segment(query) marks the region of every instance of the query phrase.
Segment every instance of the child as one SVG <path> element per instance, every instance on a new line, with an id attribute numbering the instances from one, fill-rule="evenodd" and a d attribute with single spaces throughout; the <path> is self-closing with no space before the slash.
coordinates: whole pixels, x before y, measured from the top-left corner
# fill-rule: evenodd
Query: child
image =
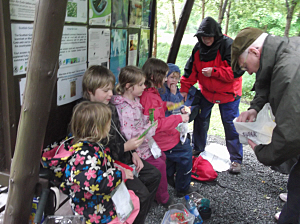
<path id="1" fill-rule="evenodd" d="M 154 119 L 158 121 L 158 125 L 155 134 L 154 139 L 160 148 L 165 154 L 167 158 L 167 174 L 168 182 L 171 186 L 175 186 L 177 192 L 177 196 L 180 197 L 197 190 L 190 185 L 191 178 L 192 160 L 192 149 L 189 143 L 189 139 L 186 140 L 182 146 L 180 140 L 180 134 L 175 128 L 182 122 L 186 122 L 190 119 L 188 114 L 176 115 L 172 115 L 166 118 L 165 115 L 169 102 L 163 102 L 157 89 L 162 87 L 168 71 L 168 65 L 160 59 L 153 58 L 149 58 L 145 63 L 142 69 L 146 76 L 145 84 L 146 88 L 140 98 L 140 102 L 144 108 L 144 114 L 149 116 L 149 109 L 154 108 Z M 173 178 L 176 171 L 176 179 Z"/>
<path id="2" fill-rule="evenodd" d="M 72 154 L 66 159 L 65 167 L 62 179 L 61 188 L 63 192 L 71 197 L 71 206 L 76 215 L 82 215 L 86 218 L 86 223 L 105 223 L 114 224 L 121 223 L 116 214 L 116 210 L 110 194 L 124 179 L 133 179 L 133 175 L 131 170 L 127 169 L 121 171 L 115 168 L 110 152 L 110 148 L 105 148 L 100 142 L 102 139 L 107 138 L 109 133 L 111 120 L 111 112 L 108 106 L 104 104 L 85 101 L 80 103 L 75 107 L 71 121 L 71 131 L 74 136 L 74 140 L 67 150 Z M 125 223 L 132 223 L 137 215 L 139 208 L 139 204 L 138 197 L 131 191 L 129 191 L 131 199 L 135 208 Z M 58 164 L 52 161 L 52 166 L 57 166 L 57 168 L 61 168 Z"/>
<path id="3" fill-rule="evenodd" d="M 111 103 L 115 105 L 117 109 L 121 125 L 121 130 L 128 140 L 129 139 L 135 136 L 140 136 L 151 125 L 149 122 L 149 116 L 145 116 L 143 113 L 143 108 L 139 101 L 139 96 L 141 96 L 145 88 L 144 82 L 145 78 L 142 70 L 136 67 L 132 66 L 127 66 L 122 68 L 119 75 L 119 82 L 116 87 L 116 92 L 121 95 L 116 95 L 111 98 Z M 173 203 L 173 199 L 169 195 L 168 190 L 168 186 L 166 172 L 166 158 L 164 154 L 158 158 L 155 159 L 151 152 L 148 144 L 149 140 L 148 139 L 155 134 L 155 129 L 153 126 L 147 134 L 144 141 L 136 150 L 139 156 L 144 160 L 155 166 L 161 173 L 162 177 L 156 194 L 156 201 L 160 204 L 167 208 Z"/>
<path id="4" fill-rule="evenodd" d="M 112 92 L 115 82 L 115 76 L 110 70 L 102 66 L 95 65 L 88 68 L 83 77 L 83 95 L 86 100 L 105 103 L 110 107 L 112 114 L 112 120 L 109 135 L 109 141 L 103 140 L 102 142 L 112 149 L 111 151 L 113 159 L 117 160 L 128 165 L 135 164 L 136 168 L 139 173 L 138 177 L 134 176 L 134 179 L 126 181 L 126 185 L 129 190 L 133 190 L 140 200 L 140 211 L 134 223 L 144 223 L 153 201 L 160 182 L 161 176 L 160 172 L 152 165 L 140 158 L 134 149 L 138 148 L 143 142 L 145 138 L 138 139 L 138 137 L 134 137 L 126 141 L 124 137 L 121 135 L 119 118 L 115 106 L 109 103 L 113 94 Z"/>
<path id="5" fill-rule="evenodd" d="M 180 70 L 178 66 L 172 63 L 167 63 L 169 70 L 167 74 L 167 80 L 164 84 L 164 88 L 160 88 L 159 91 L 161 97 L 163 101 L 169 101 L 175 103 L 179 103 L 183 101 L 184 99 L 179 90 L 177 86 L 178 82 L 180 79 Z M 172 111 L 168 111 L 168 109 L 165 113 L 166 118 L 167 117 L 171 115 L 172 115 Z M 177 111 L 180 113 L 180 110 Z"/>

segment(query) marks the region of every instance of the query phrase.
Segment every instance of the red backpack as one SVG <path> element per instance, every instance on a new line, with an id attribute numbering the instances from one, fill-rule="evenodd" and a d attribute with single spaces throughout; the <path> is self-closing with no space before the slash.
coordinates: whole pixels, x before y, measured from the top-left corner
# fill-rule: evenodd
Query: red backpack
<path id="1" fill-rule="evenodd" d="M 199 181 L 212 181 L 216 179 L 218 175 L 216 171 L 213 168 L 210 162 L 202 158 L 203 157 L 199 155 L 198 157 L 194 157 L 193 155 L 193 160 L 192 173 L 191 177 Z"/>

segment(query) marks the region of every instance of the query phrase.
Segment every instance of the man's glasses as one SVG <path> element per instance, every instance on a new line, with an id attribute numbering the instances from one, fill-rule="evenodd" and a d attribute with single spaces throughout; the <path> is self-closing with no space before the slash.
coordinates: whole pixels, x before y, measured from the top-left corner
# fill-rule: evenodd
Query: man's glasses
<path id="1" fill-rule="evenodd" d="M 241 70 L 246 71 L 247 71 L 248 68 L 245 66 L 245 64 L 247 60 L 248 54 L 249 56 L 249 51 L 247 51 L 247 55 L 246 56 L 243 64 L 240 68 Z"/>

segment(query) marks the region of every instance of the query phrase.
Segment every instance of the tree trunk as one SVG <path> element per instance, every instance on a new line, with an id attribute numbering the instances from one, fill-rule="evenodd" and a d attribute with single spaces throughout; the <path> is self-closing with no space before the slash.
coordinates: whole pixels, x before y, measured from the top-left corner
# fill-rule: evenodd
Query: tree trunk
<path id="1" fill-rule="evenodd" d="M 156 10 L 154 11 L 156 11 L 155 15 L 154 30 L 153 45 L 153 50 L 152 55 L 155 59 L 156 58 L 157 52 L 157 7 L 156 5 Z"/>
<path id="2" fill-rule="evenodd" d="M 174 30 L 174 34 L 176 30 L 176 20 L 175 11 L 174 0 L 170 0 L 171 2 L 172 7 L 171 5 L 172 9 L 172 15 L 173 21 L 172 22 Z"/>
<path id="3" fill-rule="evenodd" d="M 206 4 L 205 0 L 202 0 L 202 20 L 201 20 L 202 22 L 205 17 L 205 4 Z"/>
<path id="4" fill-rule="evenodd" d="M 286 0 L 287 14 L 286 21 L 285 34 L 283 34 L 287 37 L 289 36 L 289 32 L 291 23 L 293 16 L 294 10 L 297 4 L 297 1 L 296 0 L 292 0 L 291 5 L 290 7 L 288 1 L 289 0 Z"/>
<path id="5" fill-rule="evenodd" d="M 229 33 L 228 32 L 229 21 L 230 15 L 231 1 L 229 1 L 228 9 L 227 13 L 226 22 L 225 30 L 225 34 Z"/>
<path id="6" fill-rule="evenodd" d="M 220 5 L 220 9 L 219 14 L 218 23 L 221 25 L 222 22 L 224 17 L 225 11 L 227 6 L 228 0 L 225 0 L 223 4 L 223 1 L 221 1 L 222 3 L 222 5 Z"/>
<path id="7" fill-rule="evenodd" d="M 62 35 L 67 4 L 67 0 L 48 0 L 44 1 L 37 1 L 36 6 L 32 42 L 30 51 L 25 92 L 23 104 L 21 111 L 20 119 L 17 136 L 16 146 L 10 173 L 10 177 L 9 190 L 4 219 L 4 223 L 15 224 L 28 223 L 32 205 L 32 201 L 39 178 L 39 169 L 41 153 L 48 120 L 53 92 L 57 79 L 58 61 Z"/>
<path id="8" fill-rule="evenodd" d="M 222 16 L 221 17 L 222 12 L 223 0 L 220 0 L 219 8 L 218 21 L 219 25 L 220 23 L 220 19 Z"/>
<path id="9" fill-rule="evenodd" d="M 168 56 L 167 62 L 169 63 L 173 63 L 175 64 L 181 41 L 186 27 L 187 23 L 189 19 L 190 15 L 194 2 L 194 0 L 186 0 L 185 4 L 180 15 L 178 25 L 176 30 L 174 36 L 170 49 Z"/>

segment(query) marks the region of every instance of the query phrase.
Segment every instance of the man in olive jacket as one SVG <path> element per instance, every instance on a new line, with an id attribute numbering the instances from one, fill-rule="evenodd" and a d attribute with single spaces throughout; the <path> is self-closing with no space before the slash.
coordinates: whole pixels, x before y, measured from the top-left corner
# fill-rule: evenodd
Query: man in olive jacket
<path id="1" fill-rule="evenodd" d="M 300 37 L 293 37 L 291 38 L 269 35 L 258 29 L 248 27 L 239 32 L 232 45 L 232 69 L 234 72 L 240 69 L 248 72 L 249 74 L 256 73 L 255 89 L 256 93 L 248 111 L 241 113 L 237 120 L 239 122 L 251 122 L 255 120 L 257 113 L 261 110 L 265 103 L 269 102 L 275 117 L 276 126 L 274 129 L 271 143 L 266 145 L 261 144 L 257 145 L 250 140 L 247 141 L 254 150 L 258 160 L 265 165 L 271 166 L 280 164 L 300 154 L 300 90 L 299 86 L 300 82 Z M 278 223 L 292 223 L 298 224 L 300 220 L 300 159 L 291 170 L 287 186 L 288 192 L 288 199 L 282 210 Z"/>

